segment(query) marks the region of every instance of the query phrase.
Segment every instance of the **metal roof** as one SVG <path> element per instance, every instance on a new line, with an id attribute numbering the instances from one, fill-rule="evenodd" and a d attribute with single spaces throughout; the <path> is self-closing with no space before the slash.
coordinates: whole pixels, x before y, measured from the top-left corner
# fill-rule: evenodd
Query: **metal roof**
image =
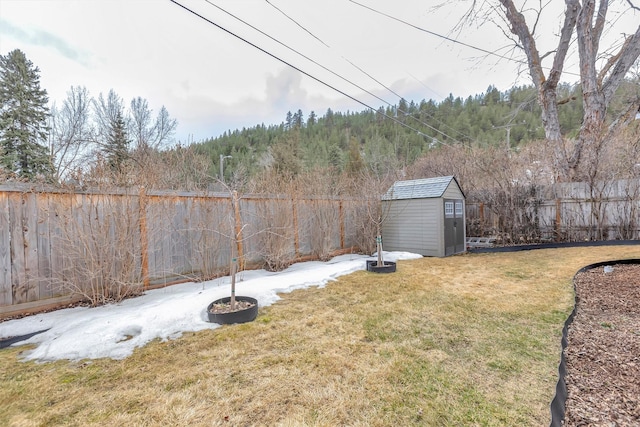
<path id="1" fill-rule="evenodd" d="M 442 197 L 447 188 L 452 181 L 457 182 L 453 176 L 440 177 L 401 181 L 396 181 L 390 189 L 383 195 L 382 200 L 397 200 L 408 199 L 431 198 L 437 198 Z"/>

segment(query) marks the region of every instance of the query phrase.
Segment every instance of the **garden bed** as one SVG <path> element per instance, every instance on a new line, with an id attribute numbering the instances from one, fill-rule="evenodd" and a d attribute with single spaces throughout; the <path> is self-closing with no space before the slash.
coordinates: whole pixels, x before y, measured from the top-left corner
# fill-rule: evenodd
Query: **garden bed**
<path id="1" fill-rule="evenodd" d="M 579 273 L 575 279 L 577 302 L 576 315 L 568 331 L 568 345 L 565 351 L 567 370 L 566 380 L 567 396 L 564 426 L 640 426 L 640 264 L 617 264 L 610 273 L 602 266 Z"/>

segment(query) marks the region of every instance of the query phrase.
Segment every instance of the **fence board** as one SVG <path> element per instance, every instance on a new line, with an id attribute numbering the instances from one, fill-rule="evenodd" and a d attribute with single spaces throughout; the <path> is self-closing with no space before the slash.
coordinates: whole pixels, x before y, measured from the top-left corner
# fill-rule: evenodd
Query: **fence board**
<path id="1" fill-rule="evenodd" d="M 9 196 L 9 209 L 11 237 L 10 243 L 11 259 L 11 272 L 12 300 L 14 304 L 18 304 L 27 302 L 27 288 L 26 271 L 24 251 L 25 246 L 22 219 L 23 219 L 22 213 L 23 209 L 22 203 L 23 201 L 21 193 L 11 193 Z"/>
<path id="2" fill-rule="evenodd" d="M 51 259 L 50 236 L 50 211 L 49 207 L 50 199 L 50 195 L 46 194 L 38 194 L 37 201 L 37 238 L 38 272 L 37 276 L 40 299 L 49 298 L 53 296 L 51 286 Z"/>
<path id="3" fill-rule="evenodd" d="M 64 257 L 65 251 L 64 246 L 65 242 L 63 228 L 64 212 L 70 209 L 71 202 L 71 198 L 65 195 L 51 194 L 49 198 L 49 219 L 50 247 L 51 245 L 50 254 L 51 280 L 50 285 L 52 296 L 61 296 L 65 294 L 61 286 L 64 280 L 65 268 Z"/>
<path id="4" fill-rule="evenodd" d="M 0 191 L 0 306 L 11 305 L 13 302 L 12 294 L 11 265 L 10 241 L 11 237 L 11 229 L 9 209 L 9 194 Z"/>
<path id="5" fill-rule="evenodd" d="M 38 237 L 38 208 L 36 200 L 36 193 L 31 192 L 23 194 L 23 208 L 22 212 L 23 218 L 23 226 L 25 251 L 25 269 L 27 298 L 27 302 L 40 300 L 39 283 Z"/>

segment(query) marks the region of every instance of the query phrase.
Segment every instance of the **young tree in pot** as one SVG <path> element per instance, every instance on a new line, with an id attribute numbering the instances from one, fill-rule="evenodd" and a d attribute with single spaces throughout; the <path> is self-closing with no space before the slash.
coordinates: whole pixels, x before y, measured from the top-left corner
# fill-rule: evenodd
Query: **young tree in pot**
<path id="1" fill-rule="evenodd" d="M 382 240 L 381 229 L 385 218 L 382 212 L 382 204 L 378 202 L 378 211 L 376 216 L 370 214 L 370 218 L 372 222 L 374 222 L 376 229 L 376 239 L 377 262 L 376 266 L 380 267 L 384 266 L 383 253 Z"/>
<path id="2" fill-rule="evenodd" d="M 395 262 L 384 261 L 382 234 L 382 226 L 388 217 L 390 212 L 390 205 L 382 203 L 381 196 L 385 191 L 394 181 L 394 176 L 390 171 L 383 175 L 376 174 L 372 171 L 368 171 L 363 177 L 363 182 L 365 182 L 368 188 L 367 193 L 369 196 L 366 201 L 366 212 L 369 224 L 372 224 L 375 231 L 375 245 L 377 256 L 376 261 L 367 261 L 367 270 L 377 272 L 394 272 L 396 268 Z M 371 189 L 373 183 L 373 192 Z"/>
<path id="3" fill-rule="evenodd" d="M 376 238 L 375 236 L 377 257 L 376 261 L 371 261 L 367 262 L 367 270 L 374 272 L 383 272 L 387 273 L 396 271 L 396 262 L 384 261 L 382 238 L 381 231 L 382 225 L 388 216 L 389 212 L 388 208 L 382 204 L 381 200 L 377 200 L 374 204 L 374 208 L 372 208 L 370 203 L 367 205 L 368 209 L 368 214 L 370 221 L 374 223 L 376 232 Z"/>
<path id="4" fill-rule="evenodd" d="M 233 190 L 231 198 L 234 220 L 233 230 L 229 240 L 231 244 L 231 264 L 230 268 L 231 286 L 230 297 L 223 298 L 213 301 L 209 306 L 207 310 L 209 320 L 214 323 L 226 324 L 250 322 L 256 318 L 258 310 L 258 303 L 255 298 L 244 296 L 236 296 L 236 279 L 238 268 L 238 259 L 242 254 L 243 232 L 244 226 L 241 219 L 237 192 Z"/>

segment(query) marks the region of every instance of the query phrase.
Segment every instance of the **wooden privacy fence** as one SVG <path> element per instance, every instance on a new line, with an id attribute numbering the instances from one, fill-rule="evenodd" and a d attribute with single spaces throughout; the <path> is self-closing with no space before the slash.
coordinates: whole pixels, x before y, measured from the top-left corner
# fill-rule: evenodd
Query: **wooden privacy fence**
<path id="1" fill-rule="evenodd" d="M 586 183 L 564 183 L 545 188 L 526 189 L 524 198 L 518 194 L 502 195 L 486 202 L 477 202 L 466 201 L 468 234 L 472 236 L 495 236 L 504 243 L 516 242 L 547 241 L 622 240 L 640 239 L 640 179 L 600 182 L 590 185 Z"/>
<path id="2" fill-rule="evenodd" d="M 132 286 L 144 289 L 189 280 L 210 278 L 228 272 L 232 254 L 245 263 L 263 265 L 273 269 L 282 268 L 297 260 L 305 258 L 327 259 L 337 251 L 357 248 L 366 227 L 365 201 L 341 199 L 243 196 L 235 199 L 229 194 L 209 194 L 132 191 L 106 192 L 73 192 L 27 189 L 0 185 L 0 314 L 38 309 L 48 305 L 59 305 L 80 295 L 95 293 L 115 297 L 130 292 Z"/>

